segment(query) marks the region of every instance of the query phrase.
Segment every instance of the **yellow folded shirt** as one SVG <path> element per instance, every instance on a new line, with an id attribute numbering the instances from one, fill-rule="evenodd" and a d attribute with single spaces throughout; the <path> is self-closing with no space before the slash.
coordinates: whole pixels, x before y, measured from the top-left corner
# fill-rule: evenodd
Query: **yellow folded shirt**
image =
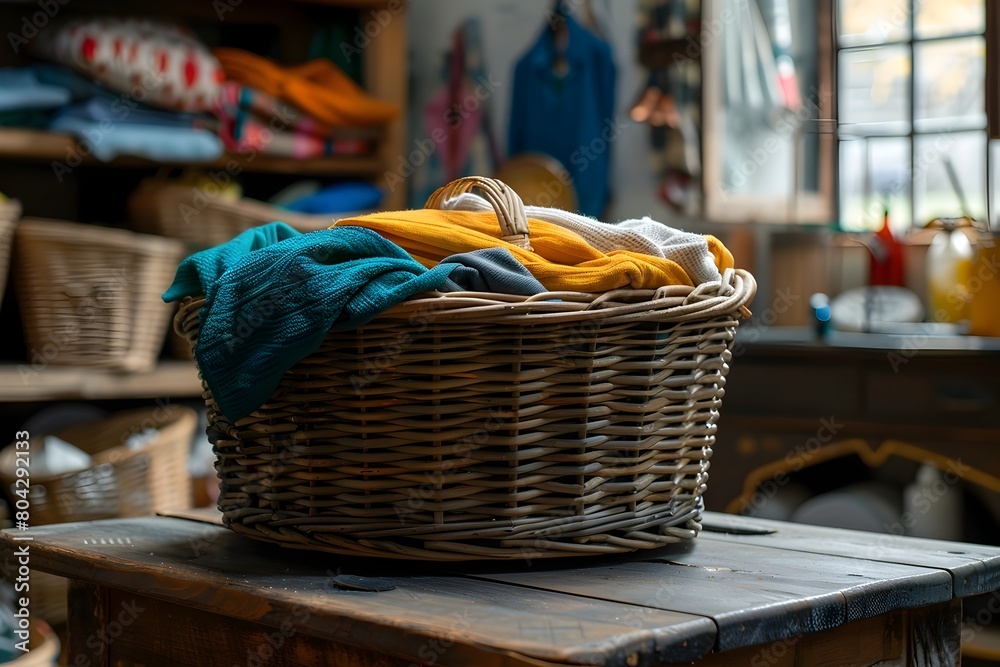
<path id="1" fill-rule="evenodd" d="M 667 285 L 692 285 L 691 279 L 679 264 L 671 260 L 636 252 L 621 250 L 603 253 L 593 247 L 577 234 L 554 224 L 536 220 L 529 220 L 530 240 L 534 253 L 499 239 L 502 233 L 494 212 L 443 211 L 430 208 L 405 211 L 379 213 L 339 220 L 332 226 L 357 226 L 371 229 L 404 249 L 424 266 L 431 267 L 450 255 L 493 247 L 505 247 L 549 291 L 602 292 L 625 287 L 652 289 Z M 718 261 L 733 260 L 723 245 L 715 241 L 722 251 L 709 245 Z"/>

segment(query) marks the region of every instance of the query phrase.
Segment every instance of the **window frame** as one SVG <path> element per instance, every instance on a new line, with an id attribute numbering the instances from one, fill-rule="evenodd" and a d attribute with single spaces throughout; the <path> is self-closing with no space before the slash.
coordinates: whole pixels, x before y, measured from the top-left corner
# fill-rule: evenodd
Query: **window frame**
<path id="1" fill-rule="evenodd" d="M 836 116 L 836 97 L 837 93 L 835 65 L 834 0 L 817 0 L 817 99 L 813 100 L 819 108 L 819 117 L 803 128 L 803 133 L 818 133 L 818 190 L 811 192 L 797 191 L 790 197 L 758 196 L 728 192 L 723 187 L 723 162 L 725 122 L 722 104 L 722 38 L 713 32 L 713 27 L 726 25 L 723 0 L 703 0 L 702 15 L 703 23 L 702 36 L 704 40 L 702 58 L 703 86 L 702 99 L 703 121 L 703 207 L 705 219 L 713 222 L 768 223 L 830 226 L 837 223 L 839 197 L 837 153 L 839 149 Z"/>
<path id="2" fill-rule="evenodd" d="M 919 37 L 916 31 L 916 0 L 907 0 L 908 18 L 908 35 L 906 39 L 888 40 L 870 44 L 842 45 L 839 38 L 840 4 L 843 0 L 833 0 L 830 8 L 833 25 L 832 57 L 836 74 L 834 82 L 839 96 L 841 82 L 839 69 L 842 54 L 892 46 L 906 46 L 910 65 L 908 79 L 908 133 L 843 133 L 839 103 L 837 109 L 837 134 L 836 145 L 838 184 L 836 196 L 837 204 L 836 228 L 840 231 L 857 233 L 877 229 L 881 223 L 881 216 L 876 220 L 869 220 L 867 228 L 859 229 L 844 224 L 840 183 L 840 159 L 843 141 L 881 139 L 906 139 L 909 145 L 909 160 L 908 169 L 910 218 L 908 230 L 919 229 L 930 221 L 918 221 L 916 177 L 917 141 L 920 137 L 982 133 L 985 140 L 984 173 L 985 210 L 988 219 L 992 218 L 990 141 L 995 133 L 1000 134 L 1000 118 L 996 112 L 991 113 L 991 105 L 995 105 L 997 83 L 992 81 L 991 74 L 1000 74 L 1000 70 L 993 62 L 996 56 L 997 30 L 990 28 L 1000 20 L 998 9 L 991 0 L 982 0 L 986 14 L 982 32 L 957 32 L 953 34 Z M 916 119 L 916 92 L 917 64 L 916 55 L 919 44 L 954 41 L 978 37 L 983 39 L 986 45 L 984 102 L 985 124 L 980 128 L 918 129 Z"/>

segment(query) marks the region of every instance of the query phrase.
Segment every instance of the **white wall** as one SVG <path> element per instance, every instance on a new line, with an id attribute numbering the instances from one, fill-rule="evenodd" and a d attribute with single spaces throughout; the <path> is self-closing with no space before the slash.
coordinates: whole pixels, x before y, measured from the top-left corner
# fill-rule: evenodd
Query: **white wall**
<path id="1" fill-rule="evenodd" d="M 523 53 L 536 41 L 545 23 L 545 17 L 552 5 L 551 0 L 412 0 L 407 8 L 411 61 L 410 141 L 426 135 L 421 115 L 429 99 L 442 86 L 439 74 L 444 53 L 449 48 L 453 31 L 468 17 L 477 17 L 480 23 L 486 67 L 502 85 L 491 101 L 495 132 L 502 151 L 506 145 L 506 132 L 514 65 Z M 671 213 L 656 197 L 657 182 L 651 167 L 648 128 L 628 120 L 627 112 L 645 81 L 645 71 L 638 65 L 635 21 L 637 0 L 591 0 L 593 9 L 610 40 L 618 71 L 617 107 L 625 120 L 626 129 L 611 147 L 613 200 L 608 218 L 614 220 L 645 215 L 666 221 Z M 584 0 L 567 3 L 578 8 L 584 5 Z"/>

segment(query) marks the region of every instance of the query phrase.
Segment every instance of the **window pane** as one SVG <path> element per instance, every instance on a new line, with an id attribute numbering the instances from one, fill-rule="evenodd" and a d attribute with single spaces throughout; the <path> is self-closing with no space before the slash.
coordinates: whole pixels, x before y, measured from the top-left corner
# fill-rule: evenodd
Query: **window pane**
<path id="1" fill-rule="evenodd" d="M 840 225 L 842 229 L 853 231 L 861 230 L 867 228 L 864 211 L 865 207 L 865 181 L 866 177 L 865 140 L 860 139 L 841 141 L 839 163 Z"/>
<path id="2" fill-rule="evenodd" d="M 881 123 L 891 125 L 890 131 L 905 134 L 909 132 L 909 85 L 910 68 L 909 49 L 904 46 L 890 46 L 867 49 L 841 51 L 840 57 L 839 82 L 840 121 L 844 124 L 860 124 Z"/>
<path id="3" fill-rule="evenodd" d="M 916 23 L 915 28 L 917 37 L 922 38 L 974 33 L 985 31 L 985 7 L 984 0 L 922 0 L 917 3 Z"/>
<path id="4" fill-rule="evenodd" d="M 916 138 L 914 161 L 914 184 L 916 195 L 916 210 L 915 225 L 921 226 L 938 217 L 957 217 L 963 214 L 959 198 L 951 183 L 945 163 L 945 158 L 950 158 L 972 217 L 985 220 L 986 208 L 985 183 L 986 135 L 982 132 L 961 133 L 920 136 Z"/>
<path id="5" fill-rule="evenodd" d="M 840 162 L 840 182 L 841 228 L 850 231 L 863 231 L 876 230 L 881 227 L 885 206 L 890 210 L 890 225 L 893 230 L 901 232 L 910 227 L 910 161 L 909 140 L 905 138 L 871 138 L 841 141 Z"/>
<path id="6" fill-rule="evenodd" d="M 842 46 L 857 46 L 903 40 L 909 38 L 909 0 L 839 0 L 839 40 Z"/>
<path id="7" fill-rule="evenodd" d="M 817 10 L 815 3 L 796 2 L 789 6 L 790 13 L 784 16 L 772 2 L 761 3 L 762 17 L 770 34 L 777 35 L 785 31 L 798 85 L 794 101 L 782 95 L 774 60 L 767 67 L 754 56 L 750 60 L 738 40 L 728 33 L 723 41 L 721 66 L 724 91 L 721 116 L 724 129 L 721 153 L 723 165 L 722 192 L 789 202 L 798 194 L 813 194 L 819 191 L 819 142 L 816 119 L 830 116 L 832 91 L 824 92 L 821 100 L 819 86 L 819 54 L 816 36 Z M 727 30 L 741 30 L 736 22 L 725 25 Z"/>
<path id="8" fill-rule="evenodd" d="M 985 127 L 986 122 L 984 88 L 985 82 L 985 39 L 977 37 L 915 44 L 916 71 L 915 90 L 915 107 L 916 129 L 924 132 L 979 128 Z"/>
<path id="9" fill-rule="evenodd" d="M 786 110 L 775 112 L 775 116 L 748 112 L 746 108 L 726 109 L 724 118 L 725 130 L 725 143 L 723 157 L 724 173 L 722 186 L 726 192 L 783 198 L 789 197 L 795 190 L 795 178 L 800 169 L 796 163 L 796 146 L 804 128 L 803 124 L 797 121 L 794 113 Z"/>

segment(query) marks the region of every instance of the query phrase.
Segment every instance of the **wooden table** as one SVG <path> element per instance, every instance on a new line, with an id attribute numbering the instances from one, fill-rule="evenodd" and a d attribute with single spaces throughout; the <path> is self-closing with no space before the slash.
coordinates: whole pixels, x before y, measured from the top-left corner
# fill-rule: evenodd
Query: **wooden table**
<path id="1" fill-rule="evenodd" d="M 161 517 L 46 526 L 2 535 L 0 547 L 4 558 L 29 543 L 31 568 L 71 578 L 68 664 L 81 666 L 312 665 L 403 667 L 418 664 L 468 666 L 611 665 L 625 667 L 672 664 L 777 666 L 806 665 L 956 665 L 960 663 L 961 598 L 1000 589 L 1000 548 L 931 541 L 747 519 L 708 512 L 703 533 L 690 544 L 616 557 L 467 564 L 425 564 L 364 560 L 290 550 L 248 540 L 217 525 L 192 518 Z"/>

